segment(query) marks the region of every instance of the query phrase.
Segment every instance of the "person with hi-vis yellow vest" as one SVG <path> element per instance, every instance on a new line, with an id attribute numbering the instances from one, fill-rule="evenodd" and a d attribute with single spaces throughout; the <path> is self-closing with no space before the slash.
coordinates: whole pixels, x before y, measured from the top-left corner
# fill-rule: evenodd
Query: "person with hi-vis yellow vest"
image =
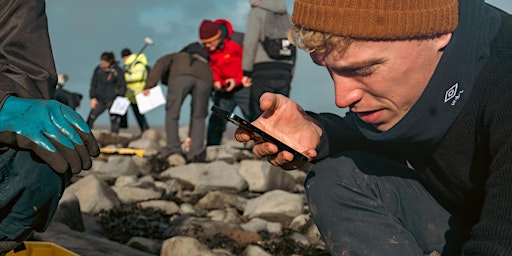
<path id="1" fill-rule="evenodd" d="M 141 131 L 141 133 L 148 129 L 149 126 L 144 115 L 139 112 L 137 104 L 135 97 L 136 94 L 142 92 L 143 89 L 146 83 L 147 76 L 149 71 L 147 63 L 148 64 L 146 55 L 142 53 L 137 54 L 133 54 L 130 49 L 126 48 L 121 51 L 121 55 L 124 63 L 125 77 L 126 84 L 127 90 L 125 95 L 129 100 L 131 104 L 131 108 L 134 114 Z M 121 128 L 127 128 L 127 116 L 126 114 L 121 117 Z"/>

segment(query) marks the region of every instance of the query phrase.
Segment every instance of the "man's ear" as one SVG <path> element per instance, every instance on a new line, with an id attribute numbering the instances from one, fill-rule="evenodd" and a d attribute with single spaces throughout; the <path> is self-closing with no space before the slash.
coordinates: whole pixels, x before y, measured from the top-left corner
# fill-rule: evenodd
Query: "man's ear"
<path id="1" fill-rule="evenodd" d="M 437 44 L 437 49 L 438 47 L 439 51 L 443 51 L 446 46 L 447 46 L 451 39 L 452 35 L 452 33 L 447 33 L 439 35 L 434 39 Z"/>

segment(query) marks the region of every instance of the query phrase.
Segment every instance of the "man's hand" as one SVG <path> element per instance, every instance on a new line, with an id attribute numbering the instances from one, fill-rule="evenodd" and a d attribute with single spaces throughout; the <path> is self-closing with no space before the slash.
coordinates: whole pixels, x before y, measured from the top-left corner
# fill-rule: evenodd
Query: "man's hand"
<path id="1" fill-rule="evenodd" d="M 252 86 L 252 78 L 247 76 L 244 76 L 242 79 L 242 86 L 244 87 L 248 87 Z"/>
<path id="2" fill-rule="evenodd" d="M 218 91 L 222 89 L 222 85 L 220 81 L 215 81 L 217 82 L 214 82 L 213 86 L 215 91 L 216 90 Z"/>
<path id="3" fill-rule="evenodd" d="M 225 81 L 227 85 L 226 88 L 226 92 L 231 92 L 236 86 L 236 82 L 234 78 L 228 78 L 230 79 L 226 79 Z"/>
<path id="4" fill-rule="evenodd" d="M 51 100 L 31 99 L 22 99 L 11 95 L 7 97 L 0 112 L 0 143 L 6 144 L 11 146 L 30 150 L 51 166 L 54 170 L 60 173 L 64 173 L 70 169 L 73 173 L 77 173 L 84 169 L 89 169 L 92 165 L 92 161 L 90 156 L 95 156 L 99 155 L 99 150 L 98 145 L 88 126 L 79 114 L 67 106 L 56 101 Z"/>
<path id="5" fill-rule="evenodd" d="M 252 124 L 276 138 L 310 158 L 315 157 L 317 153 L 315 149 L 319 143 L 322 130 L 320 126 L 311 118 L 310 118 L 298 104 L 285 96 L 279 94 L 265 93 L 260 97 L 260 106 L 264 113 L 257 119 Z M 270 163 L 276 166 L 279 166 L 284 169 L 296 169 L 305 163 L 298 163 L 293 161 L 293 154 L 285 151 L 279 151 L 276 145 L 270 142 L 263 141 L 249 132 L 239 127 L 235 133 L 235 138 L 241 142 L 246 142 L 250 140 L 255 140 L 256 144 L 253 148 L 254 154 L 258 157 L 267 157 Z"/>
<path id="6" fill-rule="evenodd" d="M 91 108 L 91 109 L 95 109 L 98 103 L 97 99 L 96 98 L 92 98 L 90 102 Z"/>

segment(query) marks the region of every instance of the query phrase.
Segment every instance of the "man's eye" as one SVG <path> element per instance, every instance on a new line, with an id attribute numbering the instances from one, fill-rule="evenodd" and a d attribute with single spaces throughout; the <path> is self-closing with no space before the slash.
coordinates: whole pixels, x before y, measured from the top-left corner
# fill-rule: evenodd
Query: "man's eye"
<path id="1" fill-rule="evenodd" d="M 373 74 L 373 69 L 372 69 L 368 67 L 366 68 L 360 69 L 354 72 L 354 73 L 358 75 L 356 76 L 366 77 L 371 76 L 369 75 Z"/>
<path id="2" fill-rule="evenodd" d="M 361 68 L 349 70 L 344 70 L 336 72 L 337 73 L 343 76 L 350 77 L 367 77 L 373 74 L 373 69 L 369 67 L 365 68 Z"/>

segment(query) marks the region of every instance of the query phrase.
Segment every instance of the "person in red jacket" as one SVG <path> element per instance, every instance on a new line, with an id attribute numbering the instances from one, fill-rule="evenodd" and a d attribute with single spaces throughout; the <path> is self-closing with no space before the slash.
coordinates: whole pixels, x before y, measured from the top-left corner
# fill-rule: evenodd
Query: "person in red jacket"
<path id="1" fill-rule="evenodd" d="M 212 71 L 214 80 L 213 87 L 214 87 L 213 100 L 213 104 L 227 110 L 233 111 L 237 105 L 245 117 L 249 117 L 249 103 L 250 89 L 249 91 L 250 82 L 242 83 L 243 74 L 242 67 L 242 56 L 243 50 L 240 44 L 230 39 L 233 32 L 231 24 L 226 20 L 217 20 L 217 23 L 210 20 L 203 20 L 199 28 L 199 37 L 210 56 L 209 64 Z M 220 145 L 223 133 L 226 128 L 226 120 L 211 114 L 208 125 L 207 138 L 207 145 Z"/>

